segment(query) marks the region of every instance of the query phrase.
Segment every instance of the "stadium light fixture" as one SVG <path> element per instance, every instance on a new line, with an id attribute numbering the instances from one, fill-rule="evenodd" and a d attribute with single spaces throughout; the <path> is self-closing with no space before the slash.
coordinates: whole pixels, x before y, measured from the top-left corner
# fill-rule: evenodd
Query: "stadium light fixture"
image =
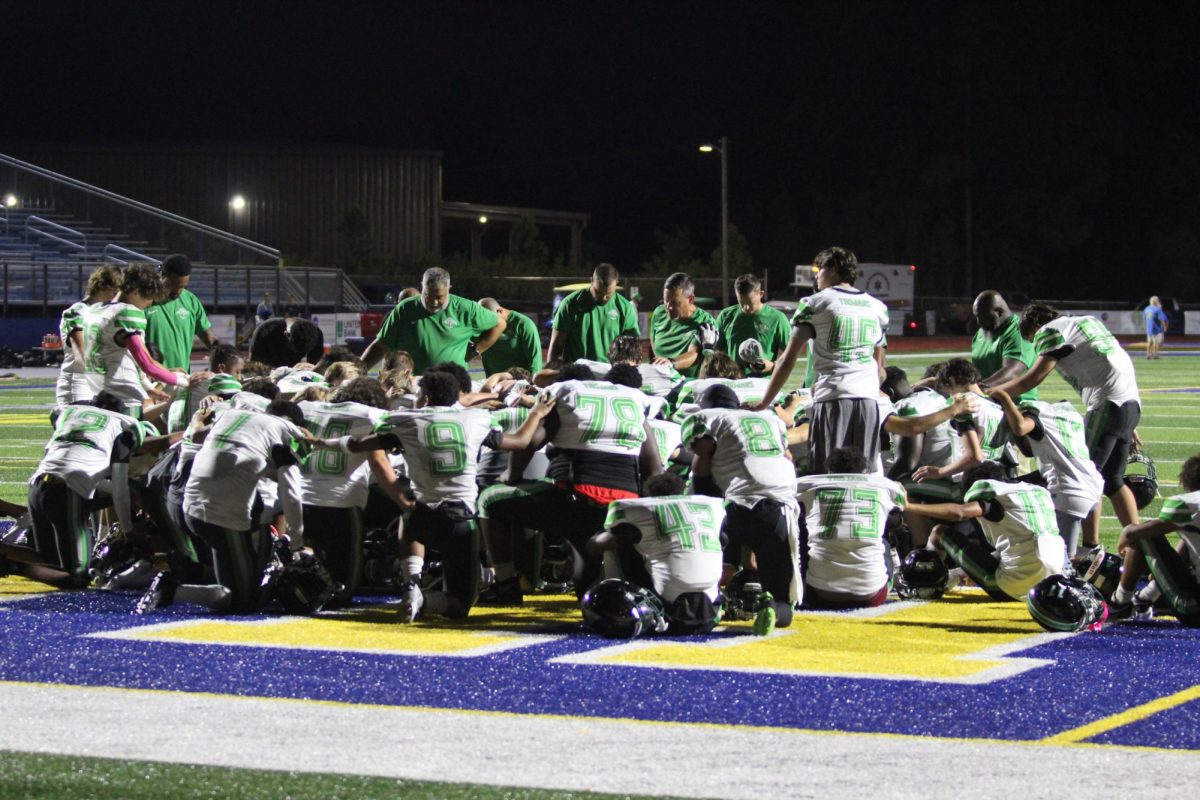
<path id="1" fill-rule="evenodd" d="M 237 194 L 232 197 L 229 203 L 229 207 L 235 212 L 239 212 L 245 209 L 247 202 L 244 196 L 240 194 Z"/>
<path id="2" fill-rule="evenodd" d="M 17 206 L 19 201 L 16 195 L 12 193 L 8 193 L 4 198 L 4 206 L 8 208 L 12 208 Z"/>
<path id="3" fill-rule="evenodd" d="M 488 222 L 488 218 L 486 215 L 482 215 L 478 218 L 478 222 L 481 224 L 485 224 Z"/>
<path id="4" fill-rule="evenodd" d="M 727 137 L 721 136 L 716 144 L 706 143 L 699 146 L 699 151 L 703 153 L 711 153 L 715 151 L 720 154 L 721 182 L 721 272 L 722 286 L 721 290 L 722 304 L 726 307 L 729 303 L 729 267 L 728 234 L 728 166 L 727 158 L 729 141 Z"/>

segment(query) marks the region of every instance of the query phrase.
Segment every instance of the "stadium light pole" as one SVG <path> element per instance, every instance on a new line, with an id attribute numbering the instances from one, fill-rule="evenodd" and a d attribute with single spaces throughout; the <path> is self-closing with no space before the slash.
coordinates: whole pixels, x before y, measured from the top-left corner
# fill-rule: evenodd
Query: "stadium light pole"
<path id="1" fill-rule="evenodd" d="M 716 144 L 704 144 L 699 147 L 700 151 L 706 153 L 717 151 L 720 155 L 721 183 L 721 274 L 722 284 L 721 288 L 722 306 L 729 306 L 728 211 L 728 150 L 729 142 L 728 137 L 723 136 L 718 139 Z"/>

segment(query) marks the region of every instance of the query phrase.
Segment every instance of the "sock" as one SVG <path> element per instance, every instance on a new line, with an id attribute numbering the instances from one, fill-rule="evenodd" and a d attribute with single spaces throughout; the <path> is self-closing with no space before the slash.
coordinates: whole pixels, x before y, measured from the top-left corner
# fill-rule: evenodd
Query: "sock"
<path id="1" fill-rule="evenodd" d="M 516 577 L 515 562 L 507 562 L 505 563 L 498 563 L 494 565 L 494 569 L 496 584 Z"/>
<path id="2" fill-rule="evenodd" d="M 1133 595 L 1132 591 L 1122 586 L 1118 586 L 1113 595 L 1112 600 L 1115 605 L 1127 605 L 1131 600 Z"/>
<path id="3" fill-rule="evenodd" d="M 423 569 L 424 564 L 424 560 L 423 556 L 409 556 L 402 559 L 401 566 L 401 572 L 402 576 L 406 581 L 418 579 Z"/>
<path id="4" fill-rule="evenodd" d="M 1155 581 L 1151 581 L 1149 584 L 1136 594 L 1137 599 L 1143 602 L 1150 603 L 1156 602 L 1163 594 Z"/>

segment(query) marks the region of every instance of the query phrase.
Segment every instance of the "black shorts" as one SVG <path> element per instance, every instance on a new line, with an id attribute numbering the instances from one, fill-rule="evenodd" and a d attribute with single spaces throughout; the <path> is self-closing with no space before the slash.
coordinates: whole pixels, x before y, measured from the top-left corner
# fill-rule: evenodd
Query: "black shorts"
<path id="1" fill-rule="evenodd" d="M 319 560 L 327 567 L 334 582 L 341 586 L 334 595 L 344 600 L 353 596 L 361 581 L 363 557 L 363 538 L 362 511 L 356 507 L 327 507 L 305 504 L 303 508 L 304 520 L 305 543 L 312 548 Z"/>
<path id="2" fill-rule="evenodd" d="M 465 615 L 478 598 L 481 568 L 477 517 L 462 502 L 445 502 L 435 508 L 418 502 L 405 526 L 404 537 L 419 542 L 437 550 L 442 557 L 445 592 L 461 603 L 461 611 L 454 612 Z"/>
<path id="3" fill-rule="evenodd" d="M 667 633 L 671 635 L 688 635 L 708 633 L 720 622 L 723 606 L 716 604 L 703 591 L 683 592 L 670 602 L 660 597 L 663 603 L 668 624 Z M 617 554 L 623 578 L 656 594 L 651 576 L 645 567 L 644 556 L 631 544 L 623 541 L 618 545 Z"/>
<path id="4" fill-rule="evenodd" d="M 1124 485 L 1124 477 L 1134 432 L 1140 421 L 1141 409 L 1139 402 L 1130 400 L 1120 405 L 1107 402 L 1085 413 L 1085 433 L 1089 456 L 1099 471 L 1104 481 L 1103 491 L 1106 496 L 1111 496 Z"/>
<path id="5" fill-rule="evenodd" d="M 187 528 L 206 545 L 210 554 L 212 568 L 217 582 L 231 591 L 230 611 L 234 613 L 256 613 L 261 610 L 267 598 L 262 591 L 263 574 L 271 553 L 270 537 L 261 526 L 245 531 L 237 531 L 206 522 L 188 514 L 185 518 Z"/>
<path id="6" fill-rule="evenodd" d="M 70 575 L 71 584 L 80 588 L 86 586 L 90 579 L 88 569 L 94 544 L 94 535 L 88 519 L 89 507 L 88 501 L 69 488 L 62 479 L 52 475 L 43 474 L 36 477 L 29 487 L 28 504 L 32 524 L 28 536 L 28 544 L 46 564 L 62 570 Z"/>
<path id="7" fill-rule="evenodd" d="M 802 537 L 803 525 L 796 507 L 773 500 L 763 499 L 750 508 L 730 502 L 726 504 L 725 530 L 729 540 L 730 552 L 736 553 L 741 546 L 747 547 L 755 554 L 760 582 L 763 590 L 771 593 L 779 604 L 786 604 L 791 598 L 791 586 L 795 576 L 795 561 L 805 550 L 798 544 L 799 554 L 793 552 L 790 543 L 794 534 L 798 539 Z M 780 615 L 776 623 L 783 627 L 790 623 L 790 616 Z"/>

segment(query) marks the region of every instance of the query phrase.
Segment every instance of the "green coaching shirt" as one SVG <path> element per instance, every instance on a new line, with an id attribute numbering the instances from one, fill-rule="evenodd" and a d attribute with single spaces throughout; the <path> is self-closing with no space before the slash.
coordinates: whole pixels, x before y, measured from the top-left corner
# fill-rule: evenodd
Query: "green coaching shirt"
<path id="1" fill-rule="evenodd" d="M 993 334 L 979 328 L 973 337 L 971 349 L 971 358 L 980 374 L 981 378 L 985 379 L 999 370 L 1007 359 L 1015 359 L 1021 361 L 1028 369 L 1037 358 L 1032 343 L 1025 340 L 1020 333 L 1020 322 L 1018 314 L 1012 314 Z M 1033 388 L 1013 400 L 1017 402 L 1038 399 L 1037 389 Z"/>
<path id="2" fill-rule="evenodd" d="M 542 369 L 543 361 L 541 341 L 537 327 L 528 316 L 509 309 L 507 316 L 505 330 L 494 344 L 480 355 L 486 375 L 507 371 L 512 367 L 522 367 L 535 374 Z"/>
<path id="3" fill-rule="evenodd" d="M 699 347 L 699 327 L 706 323 L 715 324 L 713 317 L 706 311 L 697 307 L 690 318 L 673 320 L 668 316 L 665 305 L 659 305 L 652 313 L 649 326 L 651 347 L 655 356 L 675 359 L 694 347 Z M 703 358 L 698 356 L 696 360 L 689 368 L 678 370 L 683 376 L 690 378 L 697 377 Z"/>
<path id="4" fill-rule="evenodd" d="M 618 336 L 625 335 L 640 336 L 636 312 L 631 302 L 623 296 L 614 293 L 605 304 L 597 304 L 589 289 L 585 288 L 571 293 L 561 301 L 554 314 L 552 327 L 566 337 L 561 357 L 566 364 L 583 358 L 608 364 L 608 348 Z"/>
<path id="5" fill-rule="evenodd" d="M 211 328 L 211 324 L 198 297 L 185 288 L 177 298 L 145 308 L 147 324 L 147 342 L 156 345 L 161 353 L 161 363 L 168 369 L 182 368 L 189 371 L 194 337 Z"/>
<path id="6" fill-rule="evenodd" d="M 467 366 L 466 352 L 469 342 L 499 324 L 499 319 L 495 313 L 466 298 L 451 294 L 445 307 L 432 314 L 423 305 L 421 296 L 410 297 L 398 303 L 385 319 L 377 337 L 390 351 L 404 350 L 414 358 L 413 374 L 423 374 L 431 365 L 448 361 Z"/>
<path id="7" fill-rule="evenodd" d="M 718 349 L 723 350 L 736 360 L 749 377 L 752 373 L 748 365 L 738 357 L 739 344 L 748 339 L 756 339 L 762 346 L 767 360 L 773 361 L 786 347 L 789 340 L 791 328 L 787 315 L 773 307 L 764 305 L 754 314 L 746 314 L 738 304 L 723 309 L 716 318 L 716 324 L 720 334 Z"/>

